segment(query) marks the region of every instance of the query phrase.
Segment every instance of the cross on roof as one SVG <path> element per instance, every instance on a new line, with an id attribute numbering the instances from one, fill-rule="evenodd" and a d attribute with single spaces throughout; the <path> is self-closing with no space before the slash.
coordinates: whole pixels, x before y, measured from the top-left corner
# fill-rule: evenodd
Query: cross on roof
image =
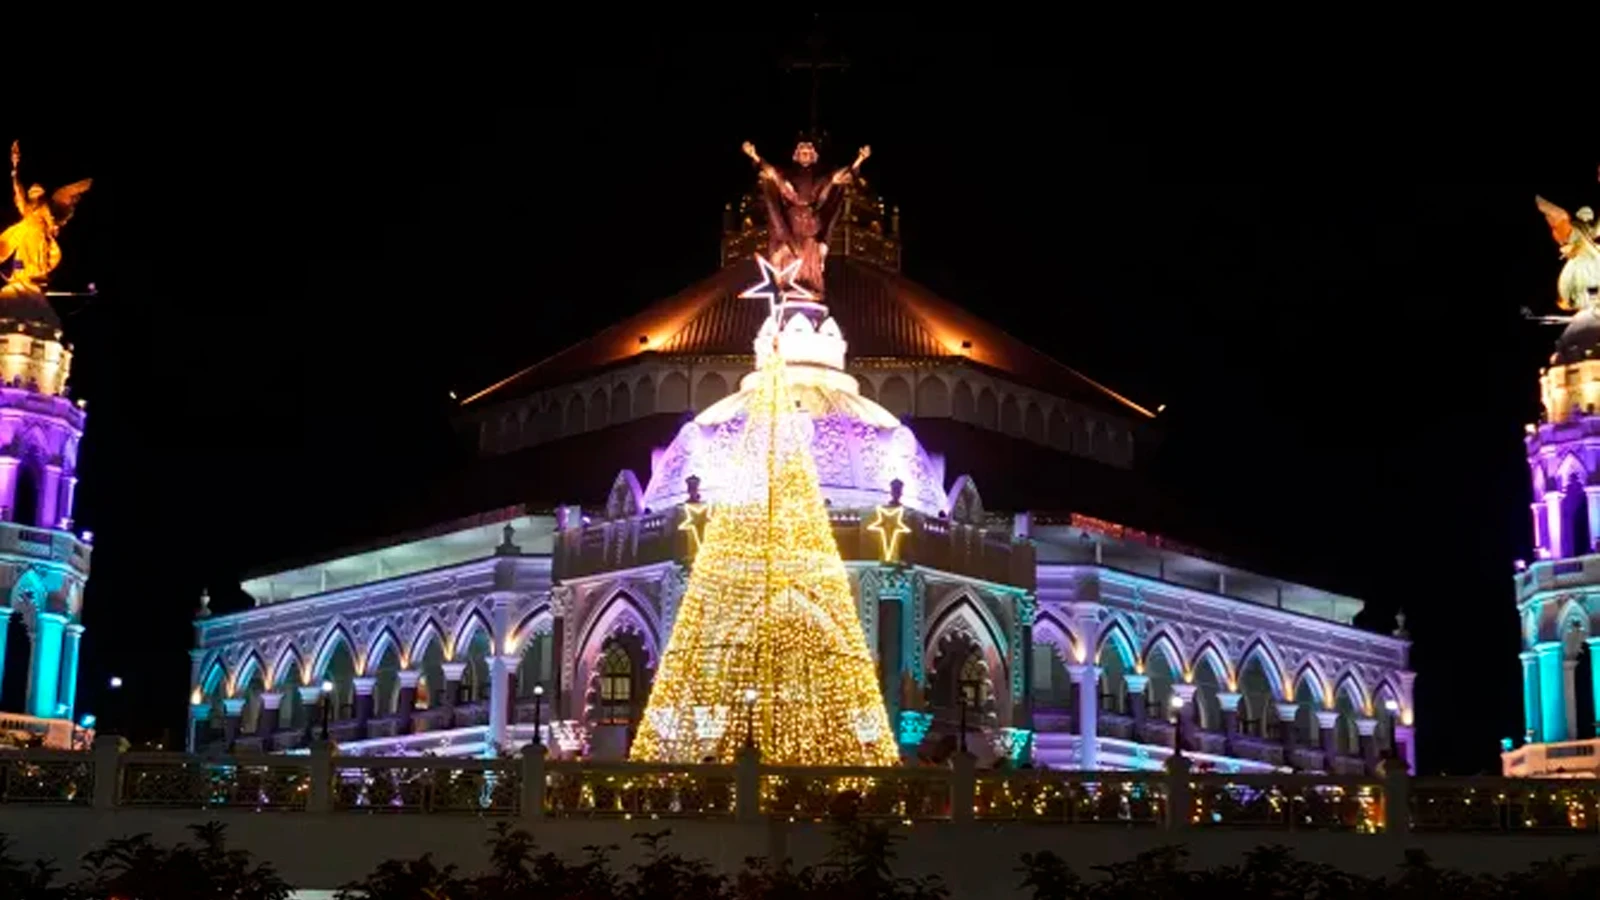
<path id="1" fill-rule="evenodd" d="M 806 40 L 806 58 L 798 59 L 791 57 L 786 66 L 790 72 L 809 70 L 811 77 L 809 105 L 809 122 L 811 134 L 817 135 L 819 126 L 819 101 L 821 73 L 825 70 L 844 70 L 849 68 L 849 61 L 842 57 L 824 59 L 823 52 L 826 48 L 826 40 L 817 22 L 820 18 L 820 14 L 813 14 L 814 26 Z"/>

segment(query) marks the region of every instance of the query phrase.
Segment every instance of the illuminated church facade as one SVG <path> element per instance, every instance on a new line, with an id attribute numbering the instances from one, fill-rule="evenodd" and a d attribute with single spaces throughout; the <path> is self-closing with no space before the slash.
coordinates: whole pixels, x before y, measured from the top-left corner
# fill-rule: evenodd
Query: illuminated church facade
<path id="1" fill-rule="evenodd" d="M 825 306 L 782 322 L 779 340 L 793 392 L 812 419 L 811 450 L 903 758 L 941 760 L 962 745 L 989 764 L 1007 758 L 1056 768 L 1158 769 L 1177 747 L 1199 767 L 1242 772 L 1295 768 L 1356 774 L 1390 753 L 1415 762 L 1409 639 L 1355 627 L 1362 601 L 1244 570 L 1125 522 L 1150 521 L 1157 506 L 1134 470 L 1154 427 L 1154 413 L 1019 341 L 901 275 L 897 214 L 859 185 L 852 187 L 827 257 Z M 777 327 L 764 304 L 738 296 L 759 278 L 750 254 L 766 237 L 748 204 L 727 210 L 722 270 L 566 351 L 465 399 L 461 423 L 475 438 L 481 459 L 452 496 L 481 512 L 306 565 L 263 572 L 240 585 L 254 605 L 238 613 L 198 615 L 192 660 L 191 743 L 197 748 L 297 752 L 325 730 L 344 753 L 478 755 L 514 749 L 540 734 L 557 754 L 621 760 L 637 728 L 706 524 L 729 477 L 728 454 L 742 421 L 741 385 Z"/>

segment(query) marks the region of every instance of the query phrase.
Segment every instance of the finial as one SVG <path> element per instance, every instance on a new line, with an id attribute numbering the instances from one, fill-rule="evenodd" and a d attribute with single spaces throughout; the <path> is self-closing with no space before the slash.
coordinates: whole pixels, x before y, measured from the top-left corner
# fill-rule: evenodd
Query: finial
<path id="1" fill-rule="evenodd" d="M 1409 633 L 1406 628 L 1406 623 L 1407 617 L 1403 610 L 1399 610 L 1395 616 L 1396 627 L 1393 632 L 1393 636 L 1403 639 L 1409 639 Z"/>
<path id="2" fill-rule="evenodd" d="M 211 614 L 209 609 L 210 599 L 208 589 L 202 588 L 199 602 L 199 606 L 196 612 L 196 618 L 208 618 Z"/>
<path id="3" fill-rule="evenodd" d="M 904 483 L 901 479 L 895 478 L 889 483 L 890 491 L 890 507 L 897 507 L 902 505 L 902 496 Z"/>
<path id="4" fill-rule="evenodd" d="M 687 502 L 694 503 L 702 503 L 699 491 L 701 480 L 697 475 L 689 475 L 685 481 L 688 493 Z"/>
<path id="5" fill-rule="evenodd" d="M 521 549 L 513 541 L 515 530 L 513 525 L 508 522 L 503 527 L 502 531 L 503 539 L 501 544 L 496 549 L 497 555 L 516 555 L 521 553 Z"/>

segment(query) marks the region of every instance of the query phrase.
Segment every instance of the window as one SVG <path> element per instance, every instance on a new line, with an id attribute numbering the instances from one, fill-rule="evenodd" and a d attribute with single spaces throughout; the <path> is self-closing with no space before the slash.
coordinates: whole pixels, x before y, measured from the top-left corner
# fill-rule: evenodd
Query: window
<path id="1" fill-rule="evenodd" d="M 600 704 L 601 724 L 630 724 L 632 711 L 632 662 L 625 650 L 620 645 L 612 644 L 603 654 L 599 664 L 600 680 Z"/>
<path id="2" fill-rule="evenodd" d="M 987 698 L 987 671 L 980 654 L 972 651 L 964 660 L 959 673 L 961 693 L 960 698 L 962 703 L 975 709 L 980 709 Z"/>

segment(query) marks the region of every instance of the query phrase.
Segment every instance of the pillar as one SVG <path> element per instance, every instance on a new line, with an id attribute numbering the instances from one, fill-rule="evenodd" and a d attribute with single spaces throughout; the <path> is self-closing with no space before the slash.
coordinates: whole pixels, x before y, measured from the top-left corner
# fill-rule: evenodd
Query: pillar
<path id="1" fill-rule="evenodd" d="M 1034 663 L 1032 614 L 1026 618 L 1021 631 L 1020 653 L 1021 681 L 1021 697 L 1013 697 L 1013 727 L 1033 729 Z M 1030 597 L 1026 602 L 1030 604 L 1034 601 Z"/>
<path id="2" fill-rule="evenodd" d="M 1243 694 L 1236 692 L 1217 692 L 1217 697 L 1223 720 L 1223 732 L 1226 737 L 1228 752 L 1232 752 L 1234 741 L 1239 733 L 1239 707 Z"/>
<path id="3" fill-rule="evenodd" d="M 493 655 L 488 658 L 489 680 L 489 723 L 486 737 L 485 756 L 493 756 L 505 741 L 510 699 L 508 692 L 509 681 L 508 676 L 516 662 L 515 658 L 501 655 Z"/>
<path id="4" fill-rule="evenodd" d="M 225 713 L 224 732 L 226 750 L 231 753 L 238 737 L 239 726 L 246 699 L 241 697 L 230 697 L 223 700 Z"/>
<path id="5" fill-rule="evenodd" d="M 1541 740 L 1545 742 L 1562 741 L 1569 739 L 1570 733 L 1567 729 L 1566 679 L 1563 663 L 1563 648 L 1560 641 L 1547 641 L 1536 645 L 1540 683 L 1540 719 L 1542 726 Z"/>
<path id="6" fill-rule="evenodd" d="M 1577 659 L 1562 657 L 1562 676 L 1564 687 L 1565 710 L 1566 720 L 1566 733 L 1569 739 L 1578 739 L 1582 736 L 1577 719 L 1576 690 L 1576 675 Z"/>
<path id="7" fill-rule="evenodd" d="M 1530 503 L 1534 528 L 1534 545 L 1536 549 L 1535 559 L 1545 558 L 1555 555 L 1550 551 L 1547 532 L 1547 512 L 1544 503 L 1540 501 Z"/>
<path id="8" fill-rule="evenodd" d="M 322 692 L 319 685 L 308 685 L 297 688 L 300 700 L 300 706 L 303 722 L 295 723 L 297 728 L 303 728 L 307 736 L 306 743 L 309 747 L 311 737 L 318 724 L 318 720 L 322 698 Z"/>
<path id="9" fill-rule="evenodd" d="M 1541 714 L 1540 679 L 1537 651 L 1527 650 L 1519 654 L 1522 663 L 1525 728 L 1524 738 L 1525 742 L 1537 742 L 1542 741 Z"/>
<path id="10" fill-rule="evenodd" d="M 14 515 L 16 479 L 20 463 L 18 459 L 10 457 L 0 457 L 0 520 L 13 521 Z"/>
<path id="11" fill-rule="evenodd" d="M 262 737 L 262 749 L 267 750 L 273 749 L 273 738 L 279 729 L 279 713 L 284 694 L 279 691 L 265 691 L 260 694 L 262 707 L 257 726 L 256 733 Z"/>
<path id="12" fill-rule="evenodd" d="M 189 707 L 189 719 L 186 737 L 186 752 L 192 755 L 200 751 L 198 733 L 202 723 L 208 720 L 212 707 L 206 703 L 191 703 Z"/>
<path id="13" fill-rule="evenodd" d="M 1296 720 L 1299 708 L 1297 703 L 1281 703 L 1276 703 L 1276 710 L 1280 723 L 1281 732 L 1280 737 L 1284 751 L 1286 764 L 1290 764 L 1292 751 L 1295 745 Z"/>
<path id="14" fill-rule="evenodd" d="M 1366 765 L 1366 769 L 1369 774 L 1375 773 L 1378 760 L 1378 751 L 1376 739 L 1376 729 L 1378 722 L 1377 718 L 1367 717 L 1358 717 L 1355 721 L 1359 737 L 1360 753 Z"/>
<path id="15" fill-rule="evenodd" d="M 1149 676 L 1141 674 L 1129 674 L 1124 676 L 1130 712 L 1134 724 L 1133 738 L 1137 742 L 1142 739 L 1140 733 L 1146 719 L 1146 705 L 1145 698 L 1149 680 Z"/>
<path id="16" fill-rule="evenodd" d="M 1324 764 L 1325 771 L 1332 772 L 1334 760 L 1337 756 L 1337 725 L 1339 713 L 1334 710 L 1318 710 L 1315 714 L 1319 729 L 1321 744 L 1325 759 Z"/>
<path id="17" fill-rule="evenodd" d="M 356 722 L 356 739 L 363 739 L 367 737 L 367 728 L 374 711 L 374 691 L 377 680 L 375 676 L 361 676 L 353 679 L 354 695 L 354 710 Z"/>
<path id="18" fill-rule="evenodd" d="M 1545 495 L 1546 532 L 1551 558 L 1558 559 L 1565 556 L 1565 535 L 1563 534 L 1561 508 L 1563 497 L 1563 491 L 1548 491 Z"/>
<path id="19" fill-rule="evenodd" d="M 459 691 L 467 663 L 463 661 L 442 663 L 445 682 L 443 702 L 444 707 L 452 710 L 457 706 Z M 447 724 L 453 726 L 453 720 Z"/>
<path id="20" fill-rule="evenodd" d="M 27 705 L 30 715 L 47 719 L 57 717 L 57 709 L 62 647 L 67 618 L 57 613 L 40 612 L 36 614 L 31 657 Z M 118 727 L 125 727 L 125 723 L 118 723 Z"/>
<path id="21" fill-rule="evenodd" d="M 1588 518 L 1589 532 L 1592 541 L 1600 541 L 1600 485 L 1586 485 L 1584 489 L 1586 500 L 1586 510 Z M 1593 552 L 1593 546 L 1579 549 L 1578 553 L 1585 554 Z"/>
<path id="22" fill-rule="evenodd" d="M 1172 686 L 1173 695 L 1181 699 L 1181 705 L 1177 709 L 1176 723 L 1177 737 L 1180 746 L 1186 749 L 1198 749 L 1194 743 L 1194 736 L 1196 711 L 1195 696 L 1198 689 L 1197 685 L 1185 683 L 1177 683 Z"/>
<path id="23" fill-rule="evenodd" d="M 63 529 L 70 529 L 75 499 L 75 489 L 78 479 L 73 475 L 68 475 L 61 478 L 60 489 L 60 498 L 57 505 L 58 520 Z"/>
<path id="24" fill-rule="evenodd" d="M 1415 775 L 1416 771 L 1414 737 L 1414 727 L 1410 725 L 1398 725 L 1394 728 L 1397 757 L 1405 759 L 1408 773 Z"/>
<path id="25" fill-rule="evenodd" d="M 6 640 L 11 624 L 12 607 L 0 607 L 0 688 L 3 688 L 6 663 Z M 7 710 L 0 710 L 1 713 Z"/>
<path id="26" fill-rule="evenodd" d="M 417 687 L 422 675 L 420 670 L 411 669 L 398 672 L 399 692 L 397 710 L 398 724 L 397 733 L 403 735 L 412 733 L 413 717 L 416 705 Z"/>
<path id="27" fill-rule="evenodd" d="M 40 482 L 38 486 L 38 507 L 36 517 L 37 524 L 41 527 L 54 529 L 58 526 L 60 514 L 57 505 L 61 474 L 61 466 L 52 464 L 45 465 L 40 473 Z"/>
<path id="28" fill-rule="evenodd" d="M 566 662 L 564 614 L 553 615 L 552 624 L 550 657 L 552 689 L 548 697 L 549 705 L 549 717 L 551 721 L 566 719 L 568 707 L 566 685 L 563 677 Z"/>
<path id="29" fill-rule="evenodd" d="M 63 640 L 62 663 L 59 676 L 58 699 L 58 708 L 64 705 L 65 711 L 61 717 L 70 720 L 75 720 L 75 700 L 80 654 L 81 637 L 85 629 L 81 624 L 73 623 L 66 626 Z M 0 633 L 1 640 L 4 633 Z"/>
<path id="30" fill-rule="evenodd" d="M 1590 637 L 1586 642 L 1591 665 L 1591 697 L 1600 698 L 1600 673 L 1595 670 L 1600 667 L 1600 638 Z M 1595 708 L 1595 717 L 1597 721 L 1588 723 L 1579 723 L 1584 732 L 1600 738 L 1600 705 Z M 1594 532 L 1599 539 L 1600 532 Z"/>
<path id="31" fill-rule="evenodd" d="M 1099 667 L 1092 664 L 1074 664 L 1067 668 L 1074 680 L 1079 701 L 1077 707 L 1080 757 L 1078 766 L 1085 771 L 1098 770 L 1098 749 L 1097 724 L 1098 704 L 1095 700 L 1098 696 Z"/>

